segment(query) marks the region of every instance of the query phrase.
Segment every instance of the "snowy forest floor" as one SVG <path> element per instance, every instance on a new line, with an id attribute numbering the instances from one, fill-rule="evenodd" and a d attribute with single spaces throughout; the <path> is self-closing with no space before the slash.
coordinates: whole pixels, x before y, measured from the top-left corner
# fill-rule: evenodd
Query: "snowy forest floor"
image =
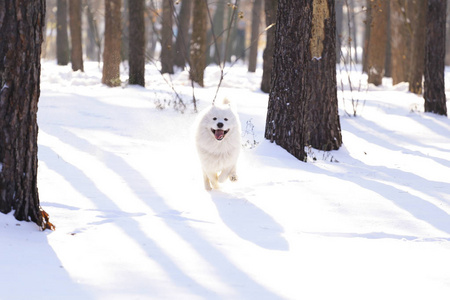
<path id="1" fill-rule="evenodd" d="M 109 88 L 100 84 L 101 72 L 96 63 L 85 62 L 85 73 L 71 71 L 70 66 L 60 67 L 53 61 L 43 61 L 38 119 L 39 129 L 39 171 L 38 184 L 42 208 L 48 212 L 57 231 L 40 232 L 35 224 L 16 221 L 11 214 L 0 216 L 0 299 L 234 299 L 447 299 L 450 294 L 450 124 L 449 118 L 423 112 L 423 98 L 407 92 L 407 84 L 393 86 L 388 78 L 381 87 L 367 86 L 366 77 L 356 70 L 349 76 L 338 71 L 338 99 L 344 145 L 340 150 L 327 153 L 311 149 L 308 163 L 299 162 L 281 148 L 263 139 L 268 95 L 259 91 L 261 68 L 254 75 L 238 64 L 226 70 L 219 98 L 225 95 L 235 103 L 241 119 L 244 145 L 238 168 L 239 182 L 224 184 L 220 190 L 204 191 L 200 168 L 194 148 L 192 129 L 196 115 L 193 111 L 191 84 L 185 71 L 166 78 L 188 105 L 183 114 L 173 108 L 174 93 L 155 67 L 147 66 L 146 88 L 131 86 Z M 221 71 L 217 66 L 209 66 L 205 75 L 205 88 L 195 88 L 199 109 L 207 107 L 214 96 Z M 446 86 L 450 88 L 450 72 L 446 75 Z M 353 91 L 349 87 L 348 77 L 352 79 Z M 352 117 L 354 106 L 358 116 Z"/>

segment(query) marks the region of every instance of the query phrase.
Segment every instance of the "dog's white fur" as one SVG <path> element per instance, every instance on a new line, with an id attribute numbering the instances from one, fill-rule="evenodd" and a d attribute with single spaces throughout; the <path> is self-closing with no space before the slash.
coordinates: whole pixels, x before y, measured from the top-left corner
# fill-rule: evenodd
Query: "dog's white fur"
<path id="1" fill-rule="evenodd" d="M 218 189 L 219 187 L 218 182 L 222 183 L 228 178 L 232 181 L 237 181 L 236 166 L 241 147 L 241 125 L 237 114 L 231 106 L 229 101 L 225 98 L 222 105 L 215 104 L 201 112 L 197 124 L 196 137 L 196 145 L 203 172 L 205 190 L 211 190 L 211 188 Z M 218 130 L 217 136 L 213 133 Z"/>

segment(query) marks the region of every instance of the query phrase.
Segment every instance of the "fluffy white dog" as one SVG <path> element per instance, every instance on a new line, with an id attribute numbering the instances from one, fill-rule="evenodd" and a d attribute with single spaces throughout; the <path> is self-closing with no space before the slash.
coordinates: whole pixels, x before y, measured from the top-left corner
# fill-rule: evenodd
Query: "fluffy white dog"
<path id="1" fill-rule="evenodd" d="M 198 153 L 203 171 L 205 190 L 211 190 L 211 188 L 218 189 L 219 187 L 218 182 L 222 183 L 228 178 L 232 181 L 237 181 L 236 166 L 241 147 L 241 125 L 237 114 L 231 106 L 228 99 L 224 99 L 221 105 L 215 104 L 200 113 L 196 133 L 196 144 Z"/>

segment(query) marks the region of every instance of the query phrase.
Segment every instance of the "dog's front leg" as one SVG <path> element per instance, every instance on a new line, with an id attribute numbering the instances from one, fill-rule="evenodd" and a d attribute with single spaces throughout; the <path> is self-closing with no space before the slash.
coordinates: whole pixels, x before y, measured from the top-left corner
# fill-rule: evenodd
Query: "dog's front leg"
<path id="1" fill-rule="evenodd" d="M 211 190 L 211 186 L 215 189 L 219 189 L 217 173 L 204 173 L 205 181 L 205 186 L 206 190 Z"/>
<path id="2" fill-rule="evenodd" d="M 211 189 L 210 181 L 206 173 L 204 172 L 203 171 L 204 183 L 205 188 L 207 191 L 211 191 L 212 187 Z"/>

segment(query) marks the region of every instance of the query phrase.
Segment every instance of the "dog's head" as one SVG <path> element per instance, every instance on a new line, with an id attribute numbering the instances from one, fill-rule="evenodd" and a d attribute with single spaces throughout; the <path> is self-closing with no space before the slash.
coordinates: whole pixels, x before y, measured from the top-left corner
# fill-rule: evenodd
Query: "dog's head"
<path id="1" fill-rule="evenodd" d="M 222 141 L 231 132 L 229 131 L 237 130 L 238 121 L 235 114 L 228 103 L 223 105 L 213 105 L 207 112 L 204 116 L 202 121 L 202 125 L 208 129 L 217 141 Z"/>

